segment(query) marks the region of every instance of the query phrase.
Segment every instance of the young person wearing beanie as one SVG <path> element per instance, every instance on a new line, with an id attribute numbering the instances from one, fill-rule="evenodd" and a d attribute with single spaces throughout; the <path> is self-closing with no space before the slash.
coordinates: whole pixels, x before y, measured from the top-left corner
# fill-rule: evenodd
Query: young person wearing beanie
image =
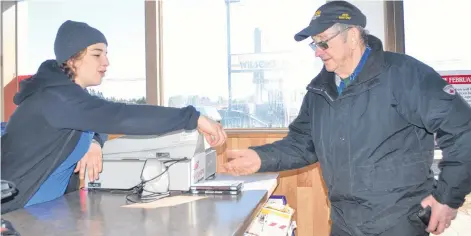
<path id="1" fill-rule="evenodd" d="M 1 138 L 1 179 L 6 179 L 16 184 L 18 194 L 8 201 L 2 204 L 2 214 L 17 209 L 55 199 L 63 195 L 69 189 L 76 190 L 78 186 L 78 178 L 72 173 L 79 171 L 82 179 L 86 169 L 91 180 L 98 178 L 98 174 L 101 170 L 101 149 L 104 141 L 98 133 L 115 133 L 133 135 L 156 135 L 183 129 L 188 130 L 198 129 L 204 135 L 211 146 L 223 145 L 227 137 L 221 125 L 201 115 L 194 107 L 176 108 L 147 105 L 132 105 L 107 101 L 88 94 L 86 87 L 100 85 L 109 64 L 107 56 L 107 40 L 100 31 L 82 22 L 66 21 L 59 28 L 54 45 L 56 60 L 47 60 L 41 64 L 36 74 L 31 78 L 21 82 L 19 91 L 14 98 L 17 108 L 6 126 L 5 133 Z"/>

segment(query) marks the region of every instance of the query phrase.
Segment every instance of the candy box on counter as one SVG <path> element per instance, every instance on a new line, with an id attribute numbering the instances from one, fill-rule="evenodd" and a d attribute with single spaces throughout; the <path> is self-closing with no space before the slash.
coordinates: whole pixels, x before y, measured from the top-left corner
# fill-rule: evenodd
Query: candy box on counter
<path id="1" fill-rule="evenodd" d="M 290 231 L 293 231 L 292 219 L 295 210 L 287 205 L 279 204 L 271 202 L 267 202 L 261 210 L 248 229 L 245 234 L 247 236 L 284 236 L 291 235 Z"/>

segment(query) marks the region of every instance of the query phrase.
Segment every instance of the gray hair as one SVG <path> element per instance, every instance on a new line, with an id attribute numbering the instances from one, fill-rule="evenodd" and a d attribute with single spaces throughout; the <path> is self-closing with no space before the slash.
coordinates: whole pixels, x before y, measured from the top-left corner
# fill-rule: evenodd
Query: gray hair
<path id="1" fill-rule="evenodd" d="M 366 45 L 368 44 L 368 37 L 369 33 L 368 30 L 367 30 L 360 26 L 355 25 L 351 25 L 339 23 L 337 23 L 331 28 L 337 29 L 335 30 L 341 31 L 345 30 L 349 28 L 356 28 L 360 33 L 360 39 L 363 44 Z M 346 38 L 346 35 L 345 36 Z"/>

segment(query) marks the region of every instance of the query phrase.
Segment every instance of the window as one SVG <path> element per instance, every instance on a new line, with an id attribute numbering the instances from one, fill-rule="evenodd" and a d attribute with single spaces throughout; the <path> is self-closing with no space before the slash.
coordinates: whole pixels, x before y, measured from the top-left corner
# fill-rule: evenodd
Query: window
<path id="1" fill-rule="evenodd" d="M 199 109 L 210 107 L 217 110 L 221 117 L 224 128 L 251 128 L 286 127 L 297 114 L 307 85 L 323 66 L 314 58 L 306 42 L 296 43 L 293 38 L 294 34 L 307 25 L 315 9 L 321 5 L 324 1 L 244 0 L 239 1 L 209 0 L 194 1 L 188 0 L 164 1 L 163 8 L 163 46 L 163 73 L 165 105 L 181 107 L 187 105 L 193 105 Z"/>
<path id="2" fill-rule="evenodd" d="M 295 33 L 307 26 L 316 9 L 326 1 L 299 0 L 295 1 L 281 0 L 172 0 L 163 2 L 163 89 L 164 105 L 178 107 L 193 105 L 204 114 L 209 110 L 216 111 L 222 119 L 222 123 L 225 128 L 286 128 L 298 114 L 307 84 L 321 71 L 322 65 L 307 44 L 311 41 L 298 42 L 294 40 Z M 354 3 L 368 15 L 368 30 L 384 41 L 384 22 L 383 3 L 367 2 Z"/>
<path id="3" fill-rule="evenodd" d="M 378 38 L 382 41 L 384 48 L 385 38 L 385 24 L 384 1 L 369 1 L 358 0 L 354 1 L 348 1 L 357 7 L 366 15 L 367 19 L 367 23 L 366 28 L 370 33 Z"/>
<path id="4" fill-rule="evenodd" d="M 108 0 L 104 1 L 23 1 L 18 3 L 18 71 L 20 75 L 31 75 L 35 73 L 41 63 L 45 60 L 55 58 L 53 47 L 56 34 L 59 27 L 66 20 L 82 21 L 102 31 L 108 41 L 108 54 L 110 65 L 102 84 L 89 89 L 90 93 L 110 100 L 131 103 L 145 103 L 146 91 L 145 45 L 145 24 L 144 1 L 117 1 Z"/>
<path id="5" fill-rule="evenodd" d="M 453 85 L 460 95 L 471 104 L 471 45 L 467 36 L 469 30 L 465 22 L 469 22 L 469 10 L 471 7 L 471 1 L 459 1 L 454 4 L 449 4 L 445 1 L 431 1 L 427 2 L 427 11 L 417 10 L 423 8 L 422 4 L 418 1 L 404 1 L 405 52 L 432 67 L 437 71 L 442 74 L 443 78 Z"/>

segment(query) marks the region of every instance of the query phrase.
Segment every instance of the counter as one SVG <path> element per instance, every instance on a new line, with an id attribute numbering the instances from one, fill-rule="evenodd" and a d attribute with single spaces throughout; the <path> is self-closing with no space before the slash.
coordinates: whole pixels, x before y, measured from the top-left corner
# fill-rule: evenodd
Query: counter
<path id="1" fill-rule="evenodd" d="M 235 235 L 243 235 L 248 226 L 276 187 L 278 174 L 257 174 L 249 177 L 236 177 L 245 181 L 243 191 L 239 196 L 214 195 L 194 201 L 173 206 L 157 208 L 138 208 L 122 207 L 125 203 L 125 195 L 121 193 L 113 193 L 101 191 L 90 191 L 82 190 L 68 194 L 58 199 L 5 214 L 1 217 L 11 222 L 15 228 L 22 236 L 35 235 L 85 235 L 89 236 L 116 235 L 148 235 L 189 236 L 212 235 L 218 236 Z"/>

